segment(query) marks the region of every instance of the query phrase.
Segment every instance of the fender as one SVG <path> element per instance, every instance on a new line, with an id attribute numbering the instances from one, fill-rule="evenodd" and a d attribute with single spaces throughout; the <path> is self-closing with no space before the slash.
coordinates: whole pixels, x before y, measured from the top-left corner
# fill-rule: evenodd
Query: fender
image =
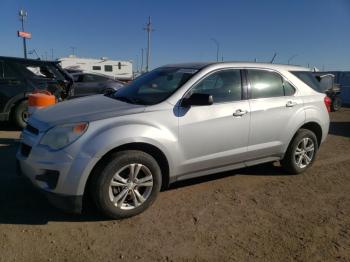
<path id="1" fill-rule="evenodd" d="M 178 147 L 177 137 L 169 130 L 160 128 L 149 124 L 129 123 L 131 124 L 120 123 L 120 125 L 105 129 L 104 130 L 98 129 L 84 139 L 86 139 L 92 142 L 89 143 L 84 142 L 82 147 L 78 156 L 87 157 L 92 158 L 91 165 L 86 167 L 80 179 L 78 188 L 82 193 L 92 170 L 101 158 L 114 149 L 127 144 L 134 143 L 143 143 L 151 145 L 159 149 L 165 156 L 168 162 L 169 167 L 169 171 L 173 170 L 175 165 L 174 160 L 177 157 L 167 149 L 172 148 L 172 151 L 179 152 L 177 149 Z"/>

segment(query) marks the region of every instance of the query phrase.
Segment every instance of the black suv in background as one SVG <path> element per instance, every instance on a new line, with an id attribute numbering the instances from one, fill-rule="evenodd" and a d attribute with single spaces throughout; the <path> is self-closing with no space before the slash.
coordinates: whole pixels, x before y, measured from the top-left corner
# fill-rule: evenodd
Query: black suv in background
<path id="1" fill-rule="evenodd" d="M 73 79 L 58 65 L 58 61 L 46 61 L 9 57 L 4 57 L 0 56 L 0 121 L 13 120 L 16 125 L 20 127 L 25 127 L 28 115 L 27 111 L 28 105 L 27 99 L 29 94 L 36 90 L 46 90 L 55 95 L 58 101 L 64 100 L 73 95 Z"/>

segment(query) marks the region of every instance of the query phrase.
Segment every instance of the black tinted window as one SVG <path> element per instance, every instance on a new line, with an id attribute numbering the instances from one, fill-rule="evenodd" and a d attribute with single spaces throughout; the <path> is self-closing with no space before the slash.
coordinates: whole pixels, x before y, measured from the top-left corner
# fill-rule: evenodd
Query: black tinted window
<path id="1" fill-rule="evenodd" d="M 192 94 L 197 93 L 208 94 L 213 96 L 214 103 L 233 101 L 237 101 L 241 100 L 242 93 L 241 82 L 241 77 L 240 70 L 224 70 L 226 71 L 221 71 L 214 73 L 200 81 L 191 91 Z"/>
<path id="2" fill-rule="evenodd" d="M 284 88 L 284 95 L 286 96 L 290 96 L 294 94 L 295 93 L 295 89 L 294 88 L 288 81 L 284 80 L 283 84 Z"/>
<path id="3" fill-rule="evenodd" d="M 1 61 L 0 62 L 0 79 L 3 78 L 4 78 L 3 64 L 5 62 Z"/>
<path id="4" fill-rule="evenodd" d="M 323 92 L 319 82 L 314 74 L 310 71 L 292 71 L 291 73 L 293 74 L 306 84 L 315 90 L 321 92 Z"/>
<path id="5" fill-rule="evenodd" d="M 248 70 L 248 77 L 250 82 L 251 88 L 251 98 L 255 99 L 256 98 L 260 98 L 277 97 L 284 96 L 284 92 L 282 79 L 281 76 L 276 73 L 268 71 L 262 70 Z"/>
<path id="6" fill-rule="evenodd" d="M 101 66 L 92 66 L 92 70 L 101 70 Z"/>
<path id="7" fill-rule="evenodd" d="M 112 65 L 105 65 L 104 68 L 106 72 L 112 72 L 113 70 L 113 69 Z"/>
<path id="8" fill-rule="evenodd" d="M 108 80 L 109 79 L 102 76 L 90 74 L 84 74 L 86 75 L 82 75 L 82 82 L 99 82 Z"/>
<path id="9" fill-rule="evenodd" d="M 1 73 L 2 73 L 1 77 L 7 79 L 13 79 L 17 77 L 16 73 L 13 69 L 8 63 L 4 62 L 2 62 L 2 68 Z"/>

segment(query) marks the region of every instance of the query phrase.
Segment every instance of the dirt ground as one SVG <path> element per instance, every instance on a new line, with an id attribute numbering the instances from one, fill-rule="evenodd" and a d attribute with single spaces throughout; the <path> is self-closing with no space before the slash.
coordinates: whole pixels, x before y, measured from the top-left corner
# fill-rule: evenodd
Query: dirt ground
<path id="1" fill-rule="evenodd" d="M 130 219 L 115 221 L 106 220 L 92 212 L 79 216 L 73 216 L 62 213 L 49 205 L 45 198 L 15 174 L 15 155 L 19 133 L 8 128 L 3 124 L 0 129 L 0 261 L 163 261 L 350 261 L 350 108 L 345 108 L 338 112 L 331 114 L 332 122 L 329 136 L 321 148 L 314 166 L 304 174 L 295 176 L 286 175 L 279 166 L 262 165 L 192 180 L 176 184 L 170 189 L 161 193 L 153 206 L 146 212 Z"/>

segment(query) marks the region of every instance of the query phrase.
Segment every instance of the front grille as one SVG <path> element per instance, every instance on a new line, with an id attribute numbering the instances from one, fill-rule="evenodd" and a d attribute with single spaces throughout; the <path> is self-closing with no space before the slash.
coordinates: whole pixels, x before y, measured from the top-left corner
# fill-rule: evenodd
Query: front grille
<path id="1" fill-rule="evenodd" d="M 27 145 L 23 143 L 21 143 L 20 147 L 20 151 L 22 155 L 22 156 L 27 157 L 28 157 L 31 151 L 32 147 Z"/>
<path id="2" fill-rule="evenodd" d="M 36 128 L 28 124 L 26 127 L 26 130 L 31 133 L 37 135 L 39 134 L 39 130 Z"/>

